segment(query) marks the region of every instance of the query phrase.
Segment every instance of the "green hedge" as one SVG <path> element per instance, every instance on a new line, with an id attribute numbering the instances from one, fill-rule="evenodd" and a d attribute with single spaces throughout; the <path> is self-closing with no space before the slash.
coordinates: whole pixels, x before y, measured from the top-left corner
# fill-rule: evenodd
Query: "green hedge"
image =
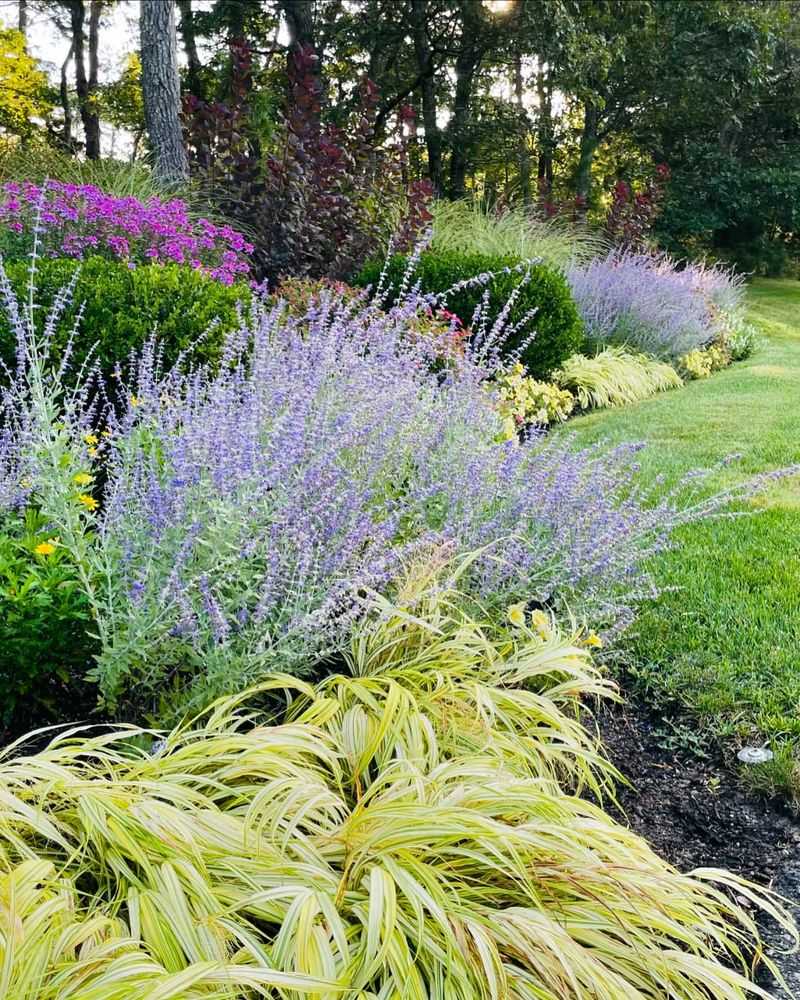
<path id="1" fill-rule="evenodd" d="M 568 357 L 580 350 L 583 340 L 582 324 L 564 276 L 558 271 L 544 264 L 533 264 L 529 281 L 522 289 L 510 313 L 509 326 L 516 324 L 533 308 L 537 310 L 534 318 L 502 345 L 505 353 L 513 353 L 536 330 L 536 336 L 522 352 L 521 359 L 533 376 L 544 379 Z M 412 280 L 419 281 L 422 293 L 443 293 L 457 283 L 484 273 L 495 274 L 489 283 L 489 319 L 492 323 L 522 279 L 520 272 L 500 273 L 506 268 L 515 268 L 520 262 L 514 258 L 455 251 L 426 251 L 421 256 Z M 468 325 L 485 290 L 484 286 L 476 286 L 448 295 L 446 307 Z M 354 284 L 363 287 L 377 284 L 384 262 L 368 262 L 354 280 Z M 398 289 L 406 269 L 407 257 L 398 254 L 389 261 L 388 280 L 393 289 Z"/>
<path id="2" fill-rule="evenodd" d="M 106 371 L 141 346 L 155 330 L 163 347 L 166 363 L 170 362 L 199 338 L 203 338 L 193 355 L 195 359 L 213 358 L 218 355 L 223 334 L 237 326 L 237 303 L 249 304 L 251 290 L 245 285 L 226 286 L 190 267 L 176 264 L 147 264 L 131 269 L 124 263 L 89 256 L 82 264 L 68 259 L 42 259 L 37 262 L 38 318 L 42 321 L 60 289 L 69 283 L 77 268 L 81 267 L 72 304 L 60 323 L 54 346 L 56 357 L 67 339 L 79 306 L 83 304 L 83 317 L 75 343 L 73 367 L 81 362 L 96 344 L 95 354 Z M 27 298 L 28 265 L 25 261 L 5 265 L 13 288 L 21 299 Z M 4 312 L 0 309 L 0 354 L 7 363 L 14 357 L 14 338 Z M 217 325 L 209 336 L 203 337 L 216 320 Z"/>

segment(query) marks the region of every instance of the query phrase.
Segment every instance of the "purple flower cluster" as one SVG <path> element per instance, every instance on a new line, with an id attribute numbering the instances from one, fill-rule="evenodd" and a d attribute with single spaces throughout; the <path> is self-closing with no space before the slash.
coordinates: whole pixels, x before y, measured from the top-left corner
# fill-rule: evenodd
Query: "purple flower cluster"
<path id="1" fill-rule="evenodd" d="M 690 516 L 671 496 L 654 498 L 637 486 L 636 446 L 623 446 L 606 455 L 540 439 L 498 444 L 499 421 L 483 385 L 486 372 L 469 353 L 445 373 L 435 371 L 425 339 L 409 338 L 410 306 L 385 312 L 323 293 L 304 318 L 288 318 L 282 306 L 256 312 L 251 323 L 229 339 L 227 357 L 218 370 L 159 373 L 155 345 L 148 348 L 122 383 L 124 403 L 109 417 L 105 500 L 97 537 L 115 574 L 104 586 L 117 622 L 116 646 L 105 653 L 98 676 L 112 701 L 141 684 L 158 686 L 193 663 L 199 666 L 181 681 L 183 703 L 195 704 L 258 679 L 266 665 L 300 671 L 345 643 L 366 589 L 389 589 L 400 568 L 419 548 L 442 547 L 457 553 L 486 548 L 474 565 L 470 584 L 485 603 L 501 606 L 522 598 L 590 616 L 595 626 L 616 629 L 629 623 L 635 601 L 652 591 L 644 561 L 667 544 L 674 526 Z"/>
<path id="2" fill-rule="evenodd" d="M 454 553 L 479 551 L 464 585 L 491 608 L 525 600 L 587 617 L 598 630 L 625 627 L 640 596 L 652 593 L 645 560 L 668 544 L 673 527 L 718 508 L 720 498 L 688 507 L 674 495 L 649 495 L 637 482 L 636 446 L 623 446 L 606 455 L 542 437 L 499 443 L 501 424 L 485 386 L 485 362 L 469 349 L 443 367 L 432 355 L 436 344 L 410 333 L 417 307 L 411 299 L 387 312 L 330 291 L 315 297 L 305 316 L 290 316 L 282 302 L 270 308 L 257 305 L 249 322 L 229 337 L 221 364 L 213 368 L 161 370 L 155 341 L 99 392 L 101 413 L 84 392 L 70 397 L 68 413 L 60 410 L 57 373 L 44 393 L 45 423 L 61 441 L 72 434 L 72 466 L 103 472 L 99 511 L 84 515 L 91 528 L 82 557 L 94 580 L 92 602 L 104 646 L 95 673 L 108 703 L 129 702 L 160 712 L 202 705 L 221 693 L 239 690 L 275 669 L 303 673 L 342 648 L 370 590 L 389 592 L 406 562 L 432 547 Z M 42 450 L 25 429 L 44 425 L 26 417 L 26 345 L 24 323 L 15 323 L 21 342 L 19 372 L 0 425 L 0 503 L 9 505 L 44 496 L 36 462 L 25 458 Z M 72 478 L 62 486 L 63 502 L 50 483 L 46 510 L 58 534 L 59 504 L 74 510 L 76 488 Z M 17 308 L 7 284 L 2 288 L 11 314 Z"/>
<path id="3" fill-rule="evenodd" d="M 118 197 L 105 193 L 94 185 L 79 185 L 48 181 L 42 186 L 31 183 L 6 182 L 0 190 L 0 226 L 5 226 L 10 233 L 26 236 L 38 222 L 43 250 L 50 255 L 80 258 L 92 254 L 104 254 L 132 264 L 143 262 L 175 262 L 193 267 L 226 284 L 250 274 L 248 258 L 254 247 L 228 225 L 218 225 L 206 219 L 190 220 L 185 202 L 178 199 L 163 201 L 153 196 L 145 203 L 134 197 Z"/>
<path id="4" fill-rule="evenodd" d="M 699 263 L 679 264 L 666 255 L 614 251 L 607 256 L 569 269 L 568 279 L 589 339 L 601 344 L 612 342 L 625 344 L 644 352 L 669 359 L 675 359 L 692 350 L 705 347 L 725 332 L 741 310 L 743 294 L 743 278 L 718 265 L 710 266 Z"/>

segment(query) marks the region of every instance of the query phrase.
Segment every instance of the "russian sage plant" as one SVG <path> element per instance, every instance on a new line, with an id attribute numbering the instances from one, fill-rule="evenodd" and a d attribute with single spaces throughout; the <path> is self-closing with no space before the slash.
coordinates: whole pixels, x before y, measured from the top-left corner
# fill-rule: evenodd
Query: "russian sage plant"
<path id="1" fill-rule="evenodd" d="M 568 269 L 568 280 L 589 340 L 600 346 L 615 343 L 667 359 L 674 359 L 725 337 L 743 322 L 743 278 L 718 265 L 691 263 L 680 266 L 668 256 L 616 251 L 604 257 Z"/>
<path id="2" fill-rule="evenodd" d="M 256 303 L 248 320 L 228 338 L 222 362 L 215 368 L 180 363 L 164 371 L 155 339 L 104 385 L 84 376 L 68 395 L 62 388 L 63 368 L 53 369 L 46 356 L 57 309 L 39 340 L 34 333 L 35 282 L 23 310 L 2 278 L 6 307 L 19 340 L 19 363 L 4 392 L 0 457 L 0 496 L 5 507 L 34 506 L 52 525 L 53 534 L 72 556 L 91 606 L 101 650 L 93 674 L 110 709 L 171 715 L 247 685 L 272 669 L 308 674 L 342 651 L 370 593 L 391 593 L 399 572 L 418 551 L 475 552 L 467 584 L 490 609 L 524 601 L 588 618 L 609 633 L 629 623 L 637 599 L 652 592 L 646 558 L 667 545 L 673 526 L 718 509 L 725 497 L 684 504 L 673 495 L 652 496 L 637 482 L 636 445 L 618 447 L 607 455 L 534 435 L 524 441 L 502 441 L 502 420 L 485 386 L 491 370 L 493 329 L 478 347 L 440 361 L 435 340 L 414 333 L 418 304 L 412 296 L 386 312 L 329 291 L 315 297 L 305 316 L 290 315 L 283 304 Z"/>

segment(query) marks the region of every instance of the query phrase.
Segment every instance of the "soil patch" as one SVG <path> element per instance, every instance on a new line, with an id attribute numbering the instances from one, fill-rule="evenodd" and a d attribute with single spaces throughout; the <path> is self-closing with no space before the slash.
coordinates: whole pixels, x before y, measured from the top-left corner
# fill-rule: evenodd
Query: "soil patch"
<path id="1" fill-rule="evenodd" d="M 609 758 L 633 786 L 619 788 L 619 799 L 627 824 L 649 841 L 656 851 L 682 872 L 697 867 L 721 867 L 768 886 L 799 855 L 800 825 L 778 801 L 773 802 L 747 793 L 721 757 L 700 758 L 691 752 L 663 747 L 663 721 L 638 704 L 633 703 L 602 710 L 597 720 Z"/>
<path id="2" fill-rule="evenodd" d="M 800 907 L 800 824 L 778 800 L 772 801 L 747 793 L 722 756 L 707 758 L 663 746 L 664 721 L 639 704 L 603 708 L 597 720 L 610 759 L 633 785 L 619 788 L 618 798 L 624 814 L 617 817 L 646 839 L 661 856 L 685 873 L 696 867 L 722 867 L 760 884 L 767 886 Z M 800 954 L 784 952 L 792 943 L 772 921 L 762 921 L 762 931 L 769 953 L 779 968 L 789 991 L 788 995 L 763 966 L 757 981 L 775 997 L 800 997 Z"/>

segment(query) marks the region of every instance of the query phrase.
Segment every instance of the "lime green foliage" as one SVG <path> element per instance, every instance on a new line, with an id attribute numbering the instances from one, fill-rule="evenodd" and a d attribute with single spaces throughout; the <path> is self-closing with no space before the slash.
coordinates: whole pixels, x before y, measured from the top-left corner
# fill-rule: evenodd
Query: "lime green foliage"
<path id="1" fill-rule="evenodd" d="M 554 384 L 535 380 L 527 375 L 522 364 L 518 362 L 500 374 L 492 385 L 492 390 L 496 393 L 497 407 L 503 421 L 504 440 L 510 440 L 516 437 L 520 429 L 530 425 L 545 425 L 566 420 L 574 408 L 575 400 L 571 393 Z"/>
<path id="2" fill-rule="evenodd" d="M 501 345 L 505 353 L 521 350 L 521 359 L 532 376 L 542 379 L 579 348 L 582 341 L 582 325 L 566 281 L 560 272 L 544 264 L 531 264 L 529 278 L 522 286 L 508 316 L 508 328 L 521 324 Z M 412 278 L 414 282 L 419 281 L 422 293 L 443 294 L 457 284 L 482 275 L 492 275 L 487 284 L 476 283 L 447 295 L 445 304 L 448 310 L 457 315 L 465 326 L 469 325 L 485 291 L 489 291 L 488 322 L 491 326 L 523 279 L 525 268 L 517 272 L 518 259 L 474 252 L 430 250 L 422 253 Z M 407 258 L 397 254 L 389 262 L 387 276 L 388 284 L 394 293 L 400 288 L 407 268 Z M 377 286 L 383 266 L 382 262 L 374 261 L 367 264 L 353 281 L 358 286 Z M 535 314 L 525 321 L 533 309 Z M 512 273 L 502 273 L 511 267 Z M 533 330 L 536 336 L 530 340 Z"/>
<path id="3" fill-rule="evenodd" d="M 707 350 L 697 349 L 682 356 L 678 361 L 681 370 L 687 378 L 694 379 L 702 379 L 710 377 L 713 369 L 712 359 Z"/>
<path id="4" fill-rule="evenodd" d="M 657 585 L 666 589 L 657 601 L 645 607 L 628 646 L 629 657 L 636 665 L 637 687 L 650 698 L 701 717 L 694 725 L 709 738 L 720 737 L 727 748 L 766 739 L 778 753 L 774 785 L 800 800 L 800 772 L 795 749 L 800 741 L 800 674 L 797 669 L 800 646 L 800 476 L 782 480 L 752 503 L 754 516 L 699 523 L 680 530 L 677 549 L 660 558 L 655 567 Z M 800 442 L 796 402 L 800 397 L 800 285 L 792 281 L 758 280 L 749 288 L 749 318 L 768 339 L 759 354 L 709 380 L 691 383 L 679 394 L 656 398 L 634 407 L 580 417 L 569 425 L 580 446 L 601 440 L 612 443 L 641 439 L 651 444 L 641 455 L 644 475 L 665 475 L 670 484 L 694 468 L 711 466 L 730 453 L 741 453 L 741 461 L 722 469 L 708 484 L 709 490 L 724 488 L 752 474 L 800 463 Z"/>
<path id="5" fill-rule="evenodd" d="M 38 62 L 27 52 L 24 35 L 20 31 L 3 27 L 0 22 L 0 128 L 21 135 L 29 135 L 35 128 L 33 119 L 46 116 L 53 109 L 47 95 L 48 83 L 46 75 L 40 68 Z"/>
<path id="6" fill-rule="evenodd" d="M 42 259 L 37 262 L 39 316 L 46 315 L 56 296 L 79 268 L 79 274 L 71 307 L 67 310 L 55 339 L 56 354 L 66 342 L 79 307 L 83 306 L 83 317 L 74 345 L 73 369 L 96 344 L 95 356 L 107 370 L 118 361 L 124 362 L 132 350 L 140 347 L 153 333 L 157 333 L 168 362 L 197 342 L 193 358 L 215 358 L 224 333 L 237 326 L 237 305 L 248 306 L 251 290 L 245 285 L 226 286 L 187 266 L 175 265 L 143 265 L 131 270 L 127 265 L 91 256 L 80 265 L 69 259 Z M 20 261 L 6 265 L 7 274 L 18 296 L 27 299 L 28 263 Z M 15 342 L 6 317 L 0 313 L 0 355 L 8 363 L 14 357 Z"/>
<path id="7" fill-rule="evenodd" d="M 682 379 L 671 365 L 643 354 L 633 354 L 620 347 L 609 347 L 592 358 L 576 353 L 553 376 L 555 382 L 573 393 L 582 409 L 610 407 L 629 404 L 650 397 L 656 393 L 682 386 Z"/>
<path id="8" fill-rule="evenodd" d="M 680 358 L 678 364 L 680 370 L 688 379 L 702 379 L 710 377 L 714 373 L 729 366 L 733 360 L 726 339 L 721 339 L 706 348 L 692 351 Z"/>
<path id="9" fill-rule="evenodd" d="M 749 979 L 749 958 L 759 939 L 756 924 L 725 890 L 765 907 L 788 928 L 788 919 L 765 893 L 724 873 L 704 869 L 684 877 L 659 859 L 643 840 L 592 804 L 563 788 L 587 781 L 601 793 L 613 774 L 576 718 L 576 698 L 609 692 L 584 649 L 556 633 L 546 640 L 525 626 L 494 627 L 465 613 L 445 587 L 427 601 L 414 580 L 398 606 L 379 605 L 372 625 L 356 636 L 348 674 L 330 677 L 317 688 L 278 675 L 262 687 L 293 698 L 283 725 L 269 725 L 245 707 L 249 695 L 217 704 L 198 725 L 170 733 L 155 756 L 134 748 L 151 744 L 152 735 L 140 730 L 60 736 L 41 754 L 0 762 L 0 783 L 8 790 L 0 811 L 2 917 L 15 931 L 0 935 L 0 992 L 11 1000 L 52 1000 L 74 994 L 84 1000 L 240 1000 L 244 997 L 475 1000 L 513 996 L 530 1000 L 654 1000 L 662 998 L 739 1000 L 758 992 Z"/>
<path id="10" fill-rule="evenodd" d="M 531 208 L 522 206 L 493 210 L 477 200 L 437 201 L 432 208 L 433 230 L 432 249 L 438 252 L 457 251 L 464 253 L 479 253 L 497 257 L 513 257 L 519 260 L 539 259 L 553 267 L 560 268 L 589 259 L 608 250 L 608 243 L 600 233 L 585 226 L 574 225 L 559 219 L 542 219 Z"/>
<path id="11" fill-rule="evenodd" d="M 0 523 L 0 720 L 10 723 L 18 708 L 30 709 L 36 706 L 38 713 L 53 707 L 49 703 L 60 687 L 62 692 L 86 674 L 97 646 L 92 638 L 89 607 L 74 566 L 58 538 L 53 536 L 45 520 L 33 510 L 7 515 Z"/>
<path id="12" fill-rule="evenodd" d="M 721 340 L 720 342 L 713 343 L 705 350 L 710 360 L 711 364 L 712 373 L 719 371 L 729 366 L 732 362 L 732 358 L 725 341 Z"/>

